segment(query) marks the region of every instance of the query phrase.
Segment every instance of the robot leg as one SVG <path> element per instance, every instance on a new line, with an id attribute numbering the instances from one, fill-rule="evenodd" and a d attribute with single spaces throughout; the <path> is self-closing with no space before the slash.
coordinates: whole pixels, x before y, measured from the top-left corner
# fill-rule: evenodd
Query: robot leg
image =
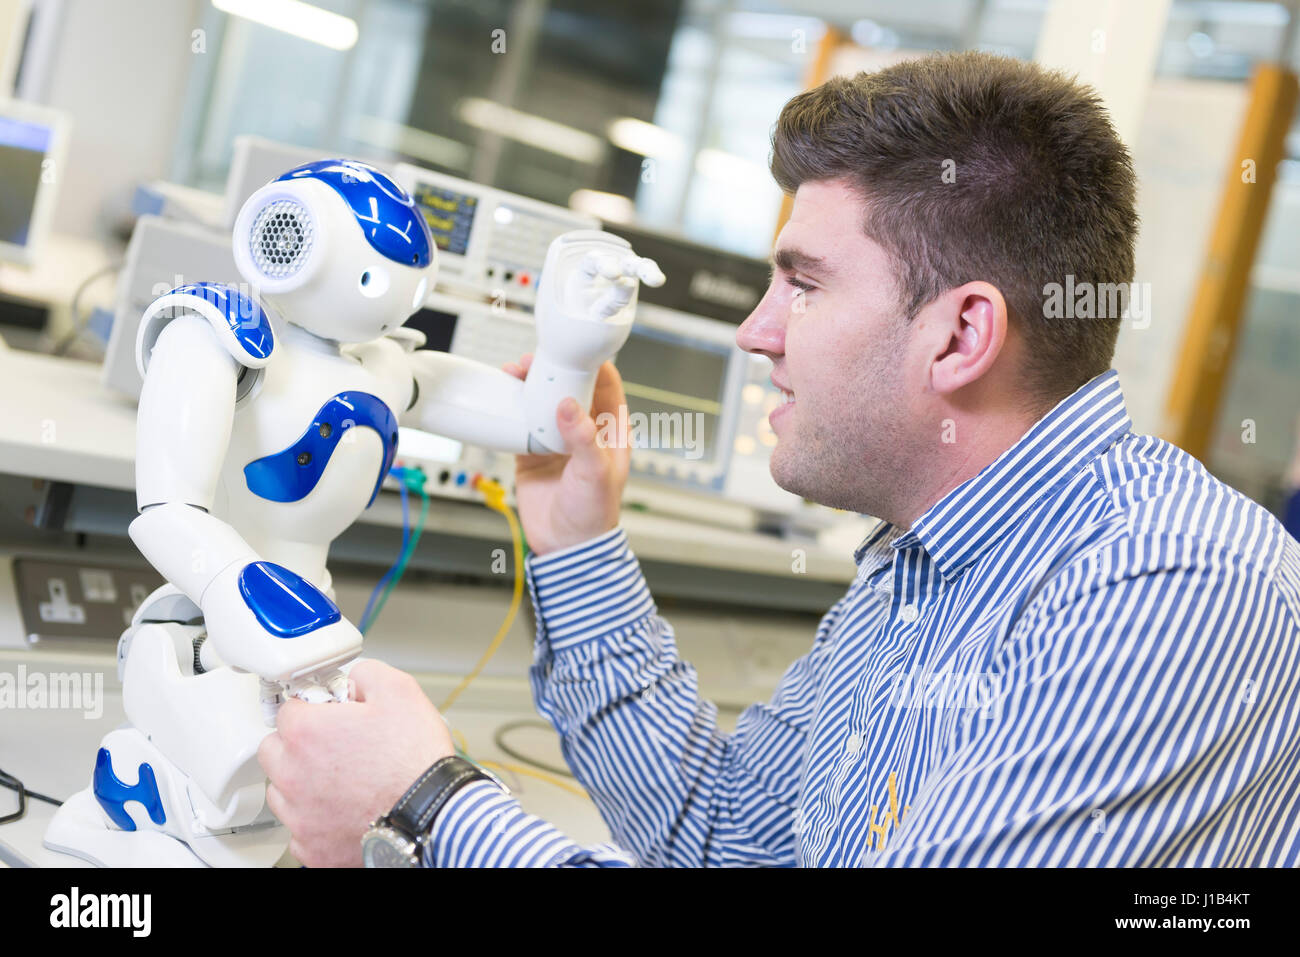
<path id="1" fill-rule="evenodd" d="M 89 787 L 72 798 L 57 812 L 45 836 L 45 846 L 106 866 L 269 866 L 282 858 L 290 836 L 265 805 L 266 782 L 256 758 L 257 746 L 270 729 L 263 722 L 258 700 L 258 678 L 220 665 L 203 647 L 202 624 L 150 621 L 147 612 L 124 634 L 118 652 L 128 724 L 106 735 L 98 752 Z"/>

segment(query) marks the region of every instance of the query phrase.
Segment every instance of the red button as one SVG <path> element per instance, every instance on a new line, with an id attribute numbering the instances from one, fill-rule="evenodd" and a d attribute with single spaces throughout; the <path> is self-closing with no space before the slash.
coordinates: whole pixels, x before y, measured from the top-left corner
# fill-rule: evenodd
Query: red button
<path id="1" fill-rule="evenodd" d="M 526 286 L 530 283 L 530 277 L 526 274 L 520 274 L 519 279 L 519 284 Z"/>

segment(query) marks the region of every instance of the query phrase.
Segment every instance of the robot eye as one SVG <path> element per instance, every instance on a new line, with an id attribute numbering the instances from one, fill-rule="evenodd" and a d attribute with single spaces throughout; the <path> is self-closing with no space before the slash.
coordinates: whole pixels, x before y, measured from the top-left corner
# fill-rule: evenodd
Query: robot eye
<path id="1" fill-rule="evenodd" d="M 379 298 L 385 295 L 389 290 L 391 279 L 386 269 L 373 265 L 360 274 L 357 288 L 362 295 L 368 298 Z"/>

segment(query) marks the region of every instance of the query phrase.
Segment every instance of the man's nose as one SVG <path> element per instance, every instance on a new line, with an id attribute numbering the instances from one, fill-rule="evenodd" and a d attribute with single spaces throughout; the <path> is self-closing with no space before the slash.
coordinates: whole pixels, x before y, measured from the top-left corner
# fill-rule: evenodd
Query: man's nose
<path id="1" fill-rule="evenodd" d="M 737 345 L 746 352 L 764 355 L 773 360 L 784 354 L 784 344 L 786 323 L 788 319 L 788 310 L 782 309 L 776 304 L 769 288 L 768 292 L 738 329 L 736 335 Z"/>

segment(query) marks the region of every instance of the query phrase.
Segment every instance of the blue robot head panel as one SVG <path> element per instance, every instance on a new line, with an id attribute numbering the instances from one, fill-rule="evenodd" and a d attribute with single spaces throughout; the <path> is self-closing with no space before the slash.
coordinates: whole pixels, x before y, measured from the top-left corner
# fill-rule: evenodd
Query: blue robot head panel
<path id="1" fill-rule="evenodd" d="M 432 261 L 433 240 L 428 227 L 409 194 L 386 174 L 367 164 L 348 159 L 326 159 L 305 164 L 290 170 L 277 178 L 276 182 L 308 178 L 315 179 L 332 188 L 347 204 L 371 247 L 388 259 L 408 266 L 424 268 Z"/>

